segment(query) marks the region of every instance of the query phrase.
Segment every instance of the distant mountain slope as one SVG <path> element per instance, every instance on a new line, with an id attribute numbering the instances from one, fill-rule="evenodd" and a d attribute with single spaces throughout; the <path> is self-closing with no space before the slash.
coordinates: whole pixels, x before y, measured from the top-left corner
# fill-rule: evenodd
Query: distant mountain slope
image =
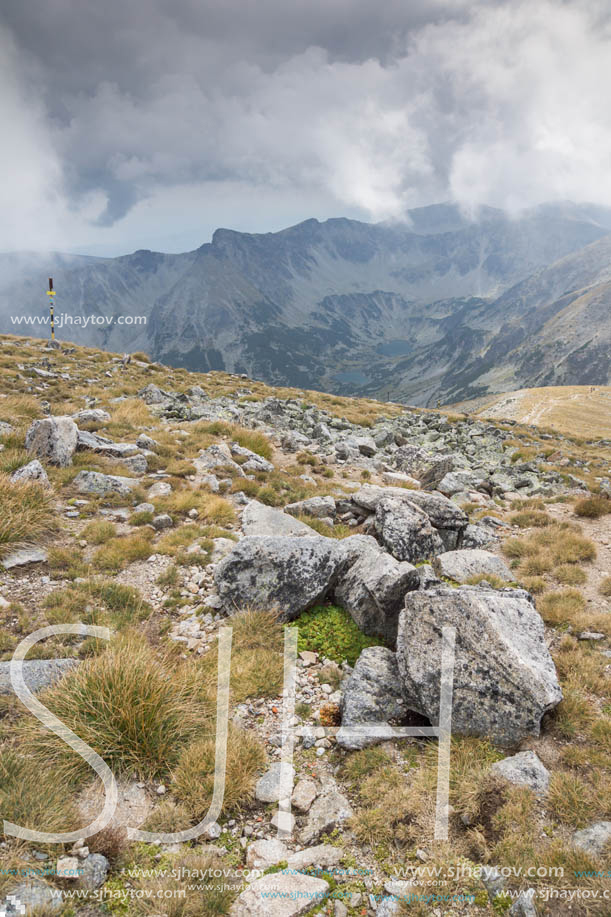
<path id="1" fill-rule="evenodd" d="M 171 255 L 142 251 L 113 259 L 90 259 L 79 256 L 22 256 L 19 268 L 0 255 L 0 331 L 38 334 L 42 329 L 13 324 L 10 314 L 46 315 L 45 289 L 47 274 L 54 273 L 57 312 L 122 318 L 124 324 L 68 326 L 59 332 L 61 337 L 110 349 L 145 349 L 163 362 L 201 370 L 222 368 L 271 382 L 346 393 L 386 394 L 418 404 L 465 397 L 510 384 L 524 384 L 559 361 L 553 334 L 562 333 L 566 376 L 588 374 L 605 383 L 609 367 L 604 355 L 604 320 L 599 338 L 586 339 L 586 331 L 605 310 L 606 292 L 591 296 L 583 288 L 605 283 L 605 258 L 611 247 L 611 210 L 574 204 L 546 205 L 513 219 L 497 209 L 483 208 L 474 219 L 448 204 L 411 210 L 408 223 L 373 225 L 345 219 L 310 220 L 280 232 L 257 235 L 218 229 L 211 242 L 190 253 Z M 567 290 L 585 291 L 574 299 L 562 300 Z M 145 316 L 147 324 L 133 324 L 135 316 Z M 585 365 L 593 353 L 594 368 Z"/>
<path id="2" fill-rule="evenodd" d="M 450 406 L 455 410 L 465 411 L 470 414 L 498 420 L 514 420 L 520 423 L 548 428 L 566 434 L 611 439 L 611 387 L 593 386 L 562 386 L 524 389 L 498 395 L 488 395 L 472 401 L 461 402 Z"/>

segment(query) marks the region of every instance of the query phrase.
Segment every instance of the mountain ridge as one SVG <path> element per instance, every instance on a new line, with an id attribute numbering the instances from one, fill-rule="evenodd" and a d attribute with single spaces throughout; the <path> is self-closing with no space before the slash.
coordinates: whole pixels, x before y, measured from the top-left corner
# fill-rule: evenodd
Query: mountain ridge
<path id="1" fill-rule="evenodd" d="M 47 272 L 53 271 L 57 291 L 56 309 L 64 313 L 146 317 L 144 325 L 69 328 L 72 339 L 109 349 L 145 350 L 164 362 L 193 369 L 227 369 L 267 381 L 351 394 L 384 395 L 418 404 L 465 399 L 507 385 L 551 384 L 540 375 L 554 370 L 559 355 L 550 338 L 557 320 L 567 341 L 561 349 L 569 381 L 607 384 L 610 368 L 605 353 L 609 332 L 604 313 L 611 294 L 602 281 L 611 280 L 607 255 L 611 250 L 611 212 L 593 205 L 542 205 L 516 219 L 494 208 L 483 208 L 475 219 L 452 204 L 438 204 L 408 212 L 409 223 L 367 223 L 340 217 L 320 222 L 313 218 L 274 233 L 252 234 L 219 227 L 210 241 L 189 252 L 172 254 L 141 249 L 119 257 L 51 256 L 23 260 L 20 269 L 7 270 L 11 256 L 0 256 L 3 283 L 0 330 L 19 332 L 8 316 L 17 303 L 22 315 L 40 315 Z M 574 286 L 599 285 L 599 301 L 561 300 Z M 572 353 L 583 347 L 593 354 L 593 370 Z M 546 355 L 542 366 L 537 347 Z"/>

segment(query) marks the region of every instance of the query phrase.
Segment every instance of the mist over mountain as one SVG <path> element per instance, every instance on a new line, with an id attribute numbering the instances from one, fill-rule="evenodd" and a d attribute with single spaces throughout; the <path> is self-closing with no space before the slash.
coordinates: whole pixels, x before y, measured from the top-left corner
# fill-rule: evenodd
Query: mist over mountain
<path id="1" fill-rule="evenodd" d="M 495 208 L 481 208 L 471 216 L 450 203 L 410 210 L 404 222 L 371 224 L 347 219 L 309 220 L 279 232 L 253 235 L 219 228 L 209 243 L 185 254 L 165 254 L 143 250 L 115 258 L 25 253 L 0 256 L 0 331 L 44 335 L 44 326 L 16 325 L 10 316 L 46 316 L 46 279 L 54 276 L 57 313 L 129 320 L 145 315 L 147 324 L 70 325 L 58 330 L 59 338 L 116 350 L 145 350 L 162 362 L 197 370 L 222 369 L 270 382 L 347 394 L 370 394 L 421 405 L 452 401 L 530 385 L 609 383 L 611 362 L 611 209 L 568 203 L 543 205 L 513 217 Z"/>

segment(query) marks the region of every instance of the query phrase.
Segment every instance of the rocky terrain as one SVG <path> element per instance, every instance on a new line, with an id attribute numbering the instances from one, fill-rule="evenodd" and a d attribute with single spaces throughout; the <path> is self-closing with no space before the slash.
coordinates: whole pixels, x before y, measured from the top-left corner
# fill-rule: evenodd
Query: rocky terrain
<path id="1" fill-rule="evenodd" d="M 19 841 L 6 833 L 0 845 L 0 900 L 6 913 L 106 914 L 257 915 L 534 914 L 607 914 L 611 857 L 610 769 L 611 443 L 599 435 L 585 440 L 502 421 L 293 389 L 274 389 L 239 375 L 168 368 L 141 354 L 121 356 L 81 347 L 4 336 L 0 341 L 0 560 L 0 815 L 8 822 L 40 830 L 77 832 L 66 845 Z M 19 642 L 39 627 L 79 623 L 109 627 L 110 642 L 78 632 L 51 636 L 33 646 L 24 665 L 25 681 L 40 700 L 109 763 L 119 782 L 121 801 L 111 824 L 90 838 L 77 834 L 102 808 L 100 785 L 87 765 L 27 712 L 12 692 L 8 663 Z M 222 810 L 194 841 L 129 841 L 126 827 L 172 835 L 201 821 L 213 797 L 219 635 L 233 628 L 226 783 Z M 438 746 L 426 733 L 440 718 L 441 627 L 455 628 L 448 838 L 434 837 Z M 295 696 L 283 692 L 283 644 L 288 627 L 297 629 Z M 292 788 L 282 781 L 283 712 L 288 710 L 293 741 Z M 421 736 L 399 737 L 403 725 L 424 730 Z"/>
<path id="2" fill-rule="evenodd" d="M 490 207 L 469 216 L 453 205 L 443 204 L 411 210 L 403 223 L 369 224 L 346 219 L 310 220 L 276 233 L 254 234 L 218 229 L 210 242 L 190 253 L 166 254 L 142 250 L 116 258 L 17 254 L 0 256 L 0 331 L 32 333 L 32 325 L 14 325 L 11 316 L 46 319 L 45 292 L 48 275 L 55 277 L 56 310 L 74 322 L 60 330 L 60 338 L 112 350 L 144 350 L 168 364 L 201 371 L 225 369 L 274 384 L 377 397 L 430 406 L 528 386 L 592 384 L 610 384 L 610 212 L 603 208 L 568 203 L 544 205 L 515 217 Z"/>

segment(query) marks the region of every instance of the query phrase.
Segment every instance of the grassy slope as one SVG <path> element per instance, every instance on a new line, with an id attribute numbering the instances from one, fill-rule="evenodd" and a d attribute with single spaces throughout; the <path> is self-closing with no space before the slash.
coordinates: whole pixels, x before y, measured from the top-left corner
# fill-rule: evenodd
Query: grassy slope
<path id="1" fill-rule="evenodd" d="M 452 410 L 460 410 L 486 418 L 514 420 L 522 424 L 528 424 L 571 435 L 611 439 L 611 386 L 557 386 L 526 389 L 495 395 L 486 396 L 473 400 L 452 405 Z"/>

